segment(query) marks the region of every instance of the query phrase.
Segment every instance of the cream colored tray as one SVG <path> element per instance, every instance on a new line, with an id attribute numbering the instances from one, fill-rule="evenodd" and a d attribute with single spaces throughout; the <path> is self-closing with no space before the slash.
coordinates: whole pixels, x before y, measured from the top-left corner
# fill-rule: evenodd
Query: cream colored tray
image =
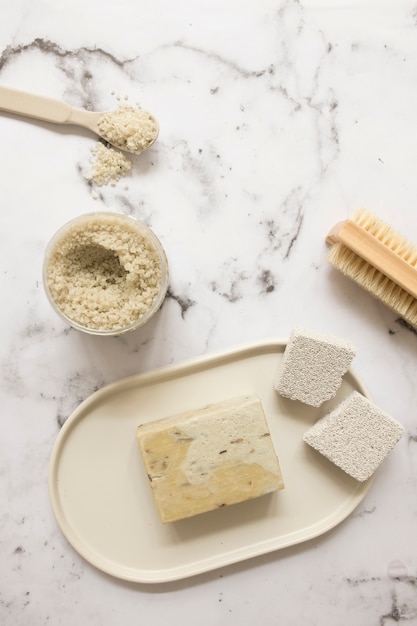
<path id="1" fill-rule="evenodd" d="M 121 579 L 147 583 L 163 582 L 187 577 L 305 541 L 324 533 L 344 520 L 364 498 L 371 482 L 362 484 L 349 477 L 302 441 L 303 432 L 320 417 L 354 389 L 370 397 L 363 385 L 350 370 L 345 377 L 336 397 L 317 409 L 281 397 L 273 390 L 273 379 L 286 344 L 274 341 L 259 343 L 127 378 L 104 387 L 81 404 L 65 423 L 54 446 L 50 464 L 49 485 L 51 500 L 58 524 L 69 542 L 86 560 L 101 570 Z M 249 392 L 258 394 L 263 403 L 285 482 L 285 490 L 168 525 L 162 525 L 159 519 L 135 438 L 136 427 L 140 423 Z"/>

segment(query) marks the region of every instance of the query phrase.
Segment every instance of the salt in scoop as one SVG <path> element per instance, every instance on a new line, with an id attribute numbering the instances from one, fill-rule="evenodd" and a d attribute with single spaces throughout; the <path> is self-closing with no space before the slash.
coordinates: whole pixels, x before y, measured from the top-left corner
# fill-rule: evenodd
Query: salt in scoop
<path id="1" fill-rule="evenodd" d="M 9 113 L 17 114 L 52 123 L 77 125 L 88 129 L 116 148 L 136 155 L 155 144 L 159 131 L 159 125 L 156 119 L 148 112 L 140 108 L 136 108 L 125 105 L 114 111 L 104 112 L 94 112 L 72 106 L 65 102 L 0 85 L 0 109 Z"/>

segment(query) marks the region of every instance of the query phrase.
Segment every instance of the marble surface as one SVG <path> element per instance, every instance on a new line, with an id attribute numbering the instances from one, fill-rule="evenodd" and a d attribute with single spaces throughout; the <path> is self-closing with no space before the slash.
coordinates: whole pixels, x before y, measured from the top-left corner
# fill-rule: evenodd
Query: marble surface
<path id="1" fill-rule="evenodd" d="M 157 144 L 134 160 L 131 175 L 114 186 L 93 187 L 85 179 L 95 138 L 87 131 L 0 114 L 2 142 L 0 243 L 2 306 L 1 342 L 0 543 L 0 622 L 5 626 L 60 624 L 114 625 L 144 623 L 254 624 L 381 626 L 396 623 L 417 624 L 417 384 L 417 334 L 388 309 L 328 266 L 324 237 L 331 226 L 364 206 L 416 242 L 417 154 L 417 4 L 412 0 L 317 1 L 157 0 L 106 2 L 17 0 L 3 5 L 0 26 L 0 84 L 42 94 L 94 110 L 110 110 L 121 101 L 139 102 L 159 119 L 161 130 Z M 151 585 L 126 583 L 95 570 L 67 544 L 52 513 L 47 484 L 49 457 L 61 426 L 76 407 L 94 391 L 125 376 L 266 338 L 287 338 L 296 323 L 351 339 L 359 350 L 353 366 L 380 407 L 404 424 L 405 435 L 379 470 L 369 493 L 352 515 L 334 530 L 310 542 L 174 583 Z M 157 318 L 139 331 L 117 338 L 93 338 L 68 329 L 50 308 L 41 285 L 44 246 L 57 228 L 75 215 L 103 208 L 126 212 L 146 221 L 164 242 L 172 274 L 168 296 Z"/>

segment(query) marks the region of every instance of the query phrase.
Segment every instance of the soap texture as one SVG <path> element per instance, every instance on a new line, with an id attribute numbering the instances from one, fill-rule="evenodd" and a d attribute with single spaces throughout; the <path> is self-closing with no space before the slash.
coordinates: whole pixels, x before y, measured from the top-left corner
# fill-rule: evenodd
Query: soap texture
<path id="1" fill-rule="evenodd" d="M 331 412 L 317 421 L 311 428 L 304 433 L 303 440 L 355 479 L 362 482 L 370 478 L 394 446 L 400 439 L 404 430 L 400 423 L 377 407 L 369 400 L 358 392 L 354 391 Z"/>
<path id="2" fill-rule="evenodd" d="M 341 384 L 343 375 L 347 372 L 356 353 L 356 347 L 348 340 L 335 336 L 300 327 L 295 327 L 292 332 L 274 380 L 274 388 L 281 396 L 300 401 L 311 406 L 318 407 L 335 395 Z"/>
<path id="3" fill-rule="evenodd" d="M 222 507 L 258 497 L 284 488 L 279 464 L 260 399 L 254 394 L 234 398 L 144 424 L 137 427 L 137 439 L 156 505 L 162 522 L 166 523 L 175 521 Z"/>

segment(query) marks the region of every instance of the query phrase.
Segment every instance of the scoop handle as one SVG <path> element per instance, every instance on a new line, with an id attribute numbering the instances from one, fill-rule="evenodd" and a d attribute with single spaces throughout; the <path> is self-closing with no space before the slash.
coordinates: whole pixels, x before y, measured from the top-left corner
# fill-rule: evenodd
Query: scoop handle
<path id="1" fill-rule="evenodd" d="M 25 116 L 44 121 L 56 123 L 69 123 L 73 110 L 72 106 L 64 102 L 47 97 L 18 90 L 10 87 L 0 86 L 0 110 Z"/>

